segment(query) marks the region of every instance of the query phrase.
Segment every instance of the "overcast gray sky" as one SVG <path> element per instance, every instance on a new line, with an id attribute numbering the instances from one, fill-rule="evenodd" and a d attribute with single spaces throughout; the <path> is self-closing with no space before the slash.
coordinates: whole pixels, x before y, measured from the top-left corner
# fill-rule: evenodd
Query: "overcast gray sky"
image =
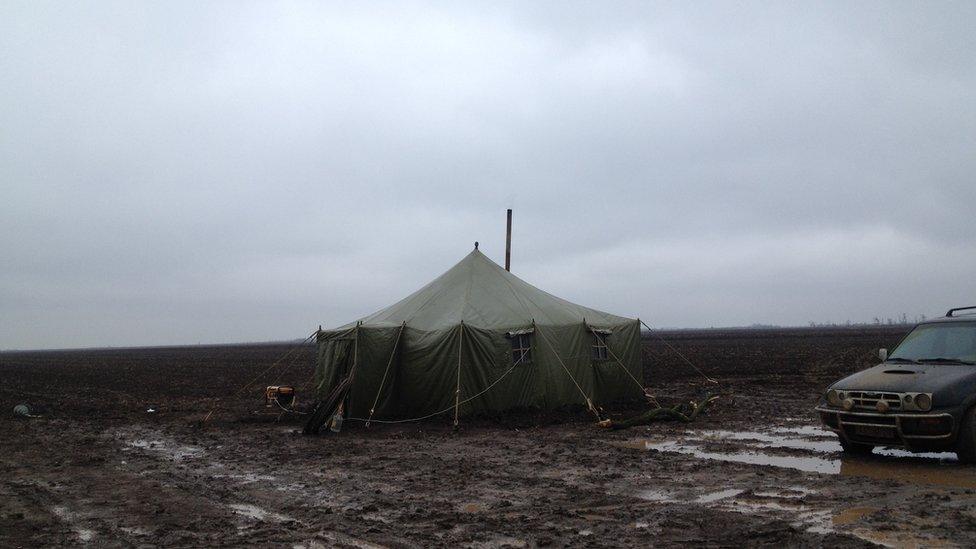
<path id="1" fill-rule="evenodd" d="M 515 208 L 513 272 L 541 288 L 579 303 L 665 326 L 691 327 L 857 320 L 902 314 L 941 314 L 949 306 L 976 303 L 976 2 L 702 3 L 503 3 L 39 2 L 6 0 L 0 11 L 0 348 L 198 343 L 300 338 L 316 328 L 353 321 L 410 293 L 461 259 L 478 239 L 488 257 L 503 262 L 505 208 Z"/>

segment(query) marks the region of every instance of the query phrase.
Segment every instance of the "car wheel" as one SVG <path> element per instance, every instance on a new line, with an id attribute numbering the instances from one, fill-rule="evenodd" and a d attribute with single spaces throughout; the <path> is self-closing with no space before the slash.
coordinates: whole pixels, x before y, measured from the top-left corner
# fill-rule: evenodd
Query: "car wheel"
<path id="1" fill-rule="evenodd" d="M 869 444 L 858 443 L 852 442 L 843 437 L 840 437 L 840 443 L 844 453 L 854 455 L 868 455 L 872 453 L 874 446 Z"/>
<path id="2" fill-rule="evenodd" d="M 968 464 L 976 463 L 976 407 L 972 407 L 965 412 L 960 426 L 956 443 L 956 453 L 960 462 Z"/>

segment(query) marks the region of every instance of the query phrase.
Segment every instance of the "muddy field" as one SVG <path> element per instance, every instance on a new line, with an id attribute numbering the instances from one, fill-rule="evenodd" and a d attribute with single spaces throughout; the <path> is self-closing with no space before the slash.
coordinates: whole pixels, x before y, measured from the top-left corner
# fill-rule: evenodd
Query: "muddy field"
<path id="1" fill-rule="evenodd" d="M 646 383 L 664 404 L 719 391 L 724 396 L 692 425 L 660 424 L 617 431 L 598 428 L 584 413 L 532 414 L 466 420 L 455 433 L 448 418 L 397 426 L 347 424 L 341 435 L 299 436 L 300 417 L 278 417 L 261 406 L 262 386 L 274 383 L 304 385 L 311 372 L 311 348 L 279 345 L 2 353 L 0 368 L 0 546 L 91 545 L 269 546 L 332 547 L 713 545 L 869 546 L 976 545 L 976 470 L 958 465 L 951 455 L 907 456 L 895 451 L 878 451 L 872 458 L 842 459 L 837 442 L 818 427 L 811 410 L 824 386 L 838 376 L 869 365 L 878 346 L 893 347 L 904 331 L 899 328 L 687 331 L 658 333 L 719 384 L 708 384 L 656 336 L 645 339 Z M 28 403 L 43 417 L 16 420 L 10 412 L 17 403 Z M 261 373 L 290 348 L 293 353 L 268 373 Z M 634 410 L 608 410 L 618 418 L 633 414 Z"/>

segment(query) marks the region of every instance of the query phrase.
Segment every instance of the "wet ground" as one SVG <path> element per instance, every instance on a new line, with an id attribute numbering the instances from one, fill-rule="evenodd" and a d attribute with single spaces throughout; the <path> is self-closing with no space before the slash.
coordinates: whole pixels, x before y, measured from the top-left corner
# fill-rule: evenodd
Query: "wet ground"
<path id="1" fill-rule="evenodd" d="M 260 372 L 281 349 L 223 351 L 232 357 L 216 361 L 212 350 L 165 351 L 170 368 L 153 353 L 118 350 L 114 354 L 2 355 L 3 410 L 27 399 L 45 417 L 17 420 L 6 414 L 0 426 L 0 546 L 81 545 L 130 547 L 143 545 L 343 547 L 712 545 L 834 546 L 971 546 L 976 544 L 976 469 L 958 464 L 951 454 L 911 455 L 888 449 L 858 460 L 843 457 L 835 439 L 817 427 L 811 408 L 828 379 L 859 365 L 836 356 L 861 356 L 855 347 L 875 345 L 847 334 L 806 359 L 796 336 L 761 344 L 746 336 L 705 334 L 674 343 L 718 380 L 723 397 L 693 424 L 657 424 L 613 432 L 596 426 L 583 415 L 534 414 L 465 421 L 456 433 L 448 421 L 396 426 L 350 426 L 337 436 L 307 437 L 297 434 L 301 422 L 264 413 L 253 390 L 234 398 L 233 391 Z M 659 376 L 648 381 L 664 403 L 700 396 L 717 388 L 693 377 Z M 781 369 L 764 366 L 751 372 L 709 359 L 727 345 L 731 356 L 755 357 L 749 345 Z M 281 381 L 300 385 L 308 366 L 300 361 Z M 221 406 L 209 422 L 201 422 L 219 395 Z M 660 351 L 649 342 L 648 359 Z M 616 410 L 617 418 L 634 413 Z"/>
<path id="2" fill-rule="evenodd" d="M 882 545 L 902 547 L 971 545 L 976 518 L 976 470 L 958 463 L 952 453 L 912 454 L 896 449 L 879 449 L 870 457 L 842 456 L 840 446 L 832 434 L 798 420 L 794 424 L 756 431 L 714 429 L 688 430 L 678 437 L 651 437 L 625 441 L 622 446 L 638 450 L 689 456 L 707 462 L 713 462 L 731 477 L 717 483 L 712 471 L 696 472 L 684 477 L 672 487 L 649 489 L 639 495 L 649 501 L 690 503 L 711 508 L 787 521 L 794 527 L 816 533 L 836 533 Z"/>

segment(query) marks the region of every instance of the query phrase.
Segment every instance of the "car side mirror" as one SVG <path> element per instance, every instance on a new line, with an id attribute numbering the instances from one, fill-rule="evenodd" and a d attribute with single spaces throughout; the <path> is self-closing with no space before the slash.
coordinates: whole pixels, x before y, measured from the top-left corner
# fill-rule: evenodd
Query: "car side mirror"
<path id="1" fill-rule="evenodd" d="M 888 350 L 885 348 L 880 348 L 878 352 L 878 356 L 881 361 L 886 361 L 888 357 Z"/>

